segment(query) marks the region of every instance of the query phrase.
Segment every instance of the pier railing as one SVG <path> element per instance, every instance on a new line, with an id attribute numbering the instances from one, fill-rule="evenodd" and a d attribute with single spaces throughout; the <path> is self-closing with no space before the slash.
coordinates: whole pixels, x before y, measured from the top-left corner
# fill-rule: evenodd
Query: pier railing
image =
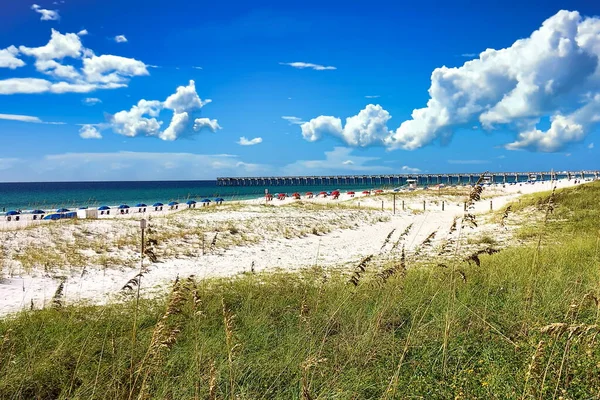
<path id="1" fill-rule="evenodd" d="M 413 182 L 421 186 L 425 185 L 442 184 L 452 185 L 457 184 L 474 184 L 483 173 L 447 173 L 445 174 L 391 174 L 369 175 L 343 175 L 321 176 L 247 177 L 217 177 L 217 186 L 326 186 L 337 185 L 342 186 L 357 185 L 402 186 Z M 502 172 L 486 173 L 485 177 L 488 182 L 495 183 L 505 183 L 524 182 L 534 180 L 578 179 L 599 179 L 600 171 L 588 170 L 581 171 L 564 171 L 558 172 L 554 171 L 540 172 Z"/>

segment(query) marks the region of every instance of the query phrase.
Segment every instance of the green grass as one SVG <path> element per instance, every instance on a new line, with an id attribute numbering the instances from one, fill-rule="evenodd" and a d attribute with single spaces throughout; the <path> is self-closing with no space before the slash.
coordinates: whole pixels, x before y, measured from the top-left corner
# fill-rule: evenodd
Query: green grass
<path id="1" fill-rule="evenodd" d="M 131 399 L 144 398 L 169 399 L 406 399 L 477 399 L 596 399 L 600 394 L 600 347 L 597 342 L 600 290 L 600 184 L 592 184 L 556 192 L 553 211 L 544 224 L 549 193 L 531 196 L 512 206 L 515 212 L 537 213 L 536 223 L 528 223 L 533 244 L 505 249 L 493 255 L 480 255 L 481 265 L 456 260 L 441 266 L 409 265 L 405 275 L 399 271 L 383 283 L 376 273 L 399 263 L 399 254 L 386 265 L 368 265 L 357 287 L 348 284 L 349 272 L 327 272 L 318 267 L 298 273 L 249 274 L 230 279 L 210 280 L 189 284 L 168 299 L 142 300 L 139 304 L 135 342 L 132 338 L 135 301 L 100 307 L 73 306 L 22 313 L 0 322 L 0 398 L 27 399 Z M 557 322 L 554 333 L 542 329 Z M 162 337 L 172 332 L 173 342 Z"/>

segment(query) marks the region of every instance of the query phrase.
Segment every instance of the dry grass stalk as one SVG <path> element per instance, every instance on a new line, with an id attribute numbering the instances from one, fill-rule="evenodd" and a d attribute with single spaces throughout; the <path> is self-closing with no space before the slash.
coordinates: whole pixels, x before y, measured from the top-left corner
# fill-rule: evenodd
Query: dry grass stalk
<path id="1" fill-rule="evenodd" d="M 512 205 L 508 205 L 504 212 L 502 217 L 501 219 L 500 226 L 507 228 L 506 227 L 506 221 L 508 217 L 509 213 L 512 209 Z"/>
<path id="2" fill-rule="evenodd" d="M 397 249 L 401 241 L 407 237 L 409 233 L 413 226 L 413 223 L 412 223 L 407 226 L 407 227 L 403 232 L 398 239 L 394 244 L 390 251 L 392 252 Z"/>
<path id="3" fill-rule="evenodd" d="M 600 332 L 600 325 L 594 324 L 589 325 L 587 324 L 577 324 L 557 323 L 553 323 L 540 328 L 540 333 L 547 334 L 552 336 L 559 337 L 563 334 L 568 333 L 568 338 L 581 337 L 586 336 L 590 336 L 594 339 Z"/>
<path id="4" fill-rule="evenodd" d="M 215 249 L 218 236 L 218 232 L 216 232 L 215 235 L 212 240 L 210 245 L 210 249 L 211 253 Z"/>
<path id="5" fill-rule="evenodd" d="M 60 282 L 53 296 L 52 301 L 52 307 L 55 308 L 62 308 L 63 304 L 62 300 L 64 296 L 64 287 L 66 280 L 67 279 L 63 277 Z"/>
<path id="6" fill-rule="evenodd" d="M 480 250 L 472 254 L 464 260 L 468 262 L 469 262 L 473 261 L 479 268 L 481 264 L 481 262 L 479 256 L 483 254 L 487 254 L 489 255 L 494 254 L 499 252 L 499 250 L 491 248 L 487 248 L 487 249 Z"/>
<path id="7" fill-rule="evenodd" d="M 435 238 L 437 231 L 433 231 L 421 244 L 421 247 L 424 247 L 430 245 L 432 240 Z"/>
<path id="8" fill-rule="evenodd" d="M 453 220 L 452 224 L 449 231 L 449 235 L 450 235 L 456 231 L 457 227 L 458 216 L 457 218 L 456 216 Z"/>
<path id="9" fill-rule="evenodd" d="M 381 271 L 378 275 L 380 285 L 384 285 L 390 277 L 396 274 L 401 274 L 401 276 L 405 276 L 407 271 L 406 265 L 405 250 L 403 246 L 400 261 L 399 263 L 394 262 L 394 263 L 391 267 Z"/>
<path id="10" fill-rule="evenodd" d="M 466 203 L 467 205 L 464 216 L 463 221 L 463 225 L 465 221 L 469 223 L 472 227 L 477 227 L 476 216 L 470 211 L 473 211 L 475 202 L 480 201 L 483 190 L 483 186 L 479 185 L 483 182 L 484 176 L 488 173 L 487 171 L 481 174 L 474 186 L 471 188 L 469 196 Z"/>
<path id="11" fill-rule="evenodd" d="M 226 343 L 228 354 L 229 375 L 230 385 L 230 398 L 235 400 L 235 394 L 234 385 L 235 381 L 234 376 L 233 360 L 234 356 L 234 352 L 238 346 L 238 344 L 234 344 L 234 321 L 235 315 L 231 313 L 227 307 L 223 298 L 222 299 L 222 310 L 224 325 L 226 339 Z"/>
<path id="12" fill-rule="evenodd" d="M 391 230 L 386 237 L 381 247 L 380 251 L 382 251 L 389 242 L 396 229 L 395 228 Z"/>
<path id="13" fill-rule="evenodd" d="M 373 255 L 369 255 L 364 258 L 361 261 L 357 266 L 352 276 L 349 281 L 349 283 L 353 284 L 354 286 L 358 286 L 361 276 L 361 274 L 365 272 L 367 264 L 370 262 L 373 257 Z"/>
<path id="14" fill-rule="evenodd" d="M 326 358 L 317 359 L 314 357 L 310 357 L 304 361 L 301 365 L 302 373 L 302 400 L 314 400 L 310 393 L 310 384 L 308 380 L 308 373 L 311 368 L 316 366 L 320 363 L 327 361 Z"/>
<path id="15" fill-rule="evenodd" d="M 211 360 L 210 367 L 209 388 L 208 400 L 216 400 L 216 392 L 217 384 L 216 386 L 217 381 L 215 364 L 214 360 Z"/>
<path id="16" fill-rule="evenodd" d="M 524 389 L 522 394 L 521 399 L 525 398 L 528 386 L 528 383 L 532 375 L 537 372 L 539 365 L 538 361 L 543 352 L 545 344 L 545 340 L 540 340 L 536 348 L 536 350 L 533 354 L 525 376 Z"/>

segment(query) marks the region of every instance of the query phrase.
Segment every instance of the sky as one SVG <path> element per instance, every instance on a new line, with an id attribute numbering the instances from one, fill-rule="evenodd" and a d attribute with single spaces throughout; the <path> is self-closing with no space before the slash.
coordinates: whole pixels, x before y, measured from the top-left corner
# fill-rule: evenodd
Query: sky
<path id="1" fill-rule="evenodd" d="M 3 0 L 0 4 L 0 182 L 215 179 L 224 176 L 261 176 L 571 170 L 598 169 L 600 104 L 600 4 L 592 1 L 446 1 L 373 3 L 312 0 L 282 2 L 111 0 Z"/>

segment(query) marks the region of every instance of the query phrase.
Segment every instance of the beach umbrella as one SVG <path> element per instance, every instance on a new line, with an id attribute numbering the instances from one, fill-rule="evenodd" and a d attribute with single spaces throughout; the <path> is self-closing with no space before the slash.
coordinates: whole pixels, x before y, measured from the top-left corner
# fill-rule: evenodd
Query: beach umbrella
<path id="1" fill-rule="evenodd" d="M 313 194 L 313 192 L 306 192 L 306 194 L 304 195 L 308 196 L 312 196 Z"/>
<path id="2" fill-rule="evenodd" d="M 154 203 L 153 206 L 154 207 L 158 207 L 163 206 L 163 203 L 157 202 L 158 203 Z"/>
<path id="3" fill-rule="evenodd" d="M 365 190 L 361 193 L 366 195 L 370 194 L 370 191 L 369 190 Z"/>
<path id="4" fill-rule="evenodd" d="M 143 203 L 139 203 L 134 207 L 147 207 L 147 205 Z"/>
<path id="5" fill-rule="evenodd" d="M 68 212 L 71 210 L 64 208 L 60 208 L 56 210 L 57 213 L 61 213 Z"/>
<path id="6" fill-rule="evenodd" d="M 168 206 L 174 206 L 179 204 L 178 202 L 174 201 L 170 202 L 169 201 Z"/>
<path id="7" fill-rule="evenodd" d="M 379 189 L 374 192 L 376 193 L 383 193 L 383 190 Z"/>
<path id="8" fill-rule="evenodd" d="M 203 203 L 210 203 L 211 201 L 210 199 L 206 198 L 200 201 Z"/>
<path id="9" fill-rule="evenodd" d="M 352 195 L 356 194 L 355 193 L 354 191 L 348 191 L 347 194 Z"/>
<path id="10" fill-rule="evenodd" d="M 225 199 L 218 197 L 220 198 L 215 198 L 215 200 L 213 201 L 218 202 L 223 202 L 224 200 Z"/>
<path id="11" fill-rule="evenodd" d="M 80 210 L 85 210 L 89 208 L 86 206 L 82 206 L 84 207 L 79 207 Z"/>
<path id="12" fill-rule="evenodd" d="M 47 215 L 42 219 L 47 220 L 54 220 L 61 219 L 61 214 L 50 214 L 48 215 Z"/>
<path id="13" fill-rule="evenodd" d="M 98 210 L 104 211 L 105 210 L 110 210 L 110 207 L 105 205 L 98 207 Z"/>
<path id="14" fill-rule="evenodd" d="M 339 190 L 336 190 L 331 193 L 333 195 L 339 194 L 338 195 L 340 194 Z"/>
<path id="15" fill-rule="evenodd" d="M 37 209 L 39 210 L 34 210 L 29 213 L 31 214 L 44 214 L 46 213 L 42 210 L 41 210 Z"/>
<path id="16" fill-rule="evenodd" d="M 118 208 L 119 209 L 128 209 L 131 207 L 125 204 L 121 204 L 123 205 L 119 205 Z"/>
<path id="17" fill-rule="evenodd" d="M 329 194 L 327 192 L 323 191 L 322 191 L 318 194 L 321 195 L 327 196 Z"/>
<path id="18" fill-rule="evenodd" d="M 21 212 L 17 211 L 12 210 L 5 213 L 7 214 L 4 215 L 8 216 L 19 215 L 20 213 Z"/>
<path id="19" fill-rule="evenodd" d="M 186 203 L 186 204 L 191 205 L 196 204 L 196 201 L 192 200 L 188 200 Z"/>

